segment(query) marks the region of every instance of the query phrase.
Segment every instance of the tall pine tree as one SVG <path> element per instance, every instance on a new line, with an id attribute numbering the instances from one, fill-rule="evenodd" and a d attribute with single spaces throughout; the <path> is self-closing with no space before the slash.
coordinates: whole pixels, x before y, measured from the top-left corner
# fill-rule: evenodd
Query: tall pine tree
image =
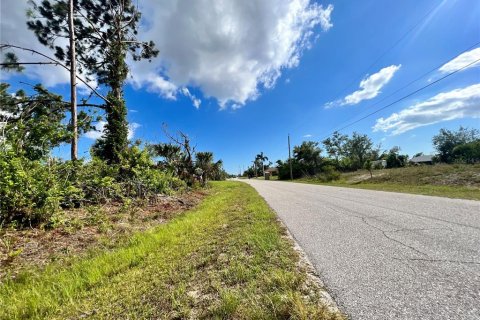
<path id="1" fill-rule="evenodd" d="M 138 28 L 141 14 L 131 0 L 74 0 L 74 31 L 76 43 L 76 55 L 79 71 L 97 79 L 98 83 L 109 88 L 105 110 L 107 123 L 103 137 L 97 143 L 94 149 L 97 155 L 112 163 L 119 163 L 122 152 L 127 149 L 128 124 L 126 118 L 127 112 L 125 104 L 123 88 L 128 74 L 127 55 L 131 55 L 134 61 L 149 59 L 158 55 L 158 51 L 152 41 L 146 42 L 137 40 Z M 59 43 L 56 39 L 69 38 L 69 25 L 64 22 L 68 20 L 69 7 L 68 0 L 43 0 L 39 5 L 31 1 L 30 19 L 27 23 L 29 28 L 34 32 L 41 43 L 55 50 L 55 57 L 69 65 L 71 49 L 69 44 Z"/>

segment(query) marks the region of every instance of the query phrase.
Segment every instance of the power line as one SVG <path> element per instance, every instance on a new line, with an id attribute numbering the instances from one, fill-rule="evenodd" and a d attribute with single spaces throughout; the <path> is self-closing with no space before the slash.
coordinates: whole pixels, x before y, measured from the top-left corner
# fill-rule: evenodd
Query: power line
<path id="1" fill-rule="evenodd" d="M 356 77 L 352 78 L 352 81 L 344 88 L 337 93 L 332 101 L 334 101 L 349 88 L 355 83 L 358 81 L 357 79 L 362 77 L 365 74 L 374 66 L 393 49 L 401 42 L 414 30 L 437 8 L 437 7 L 436 3 L 422 18 L 405 33 L 391 46 L 385 51 L 371 64 L 360 74 Z"/>
<path id="2" fill-rule="evenodd" d="M 423 90 L 459 72 L 480 61 L 480 59 L 478 59 L 466 65 L 461 68 L 454 71 L 418 89 L 404 96 L 385 106 L 375 111 L 370 113 L 363 117 L 335 131 L 340 131 L 345 129 L 371 116 L 396 104 L 401 101 L 405 100 L 406 98 L 410 97 Z M 323 138 L 322 140 L 327 138 L 333 134 L 335 132 L 333 132 Z"/>
<path id="3" fill-rule="evenodd" d="M 466 52 L 479 45 L 480 45 L 480 42 L 478 42 L 474 44 L 465 49 L 459 53 L 453 56 L 447 60 L 443 62 L 434 68 L 425 73 L 398 89 L 393 92 L 385 97 L 369 106 L 368 108 L 371 108 L 381 103 L 406 88 L 410 86 L 414 83 L 420 80 L 426 76 L 436 71 L 444 65 L 458 56 Z M 334 131 L 339 131 L 345 128 L 345 127 L 340 128 L 342 129 L 340 129 Z"/>

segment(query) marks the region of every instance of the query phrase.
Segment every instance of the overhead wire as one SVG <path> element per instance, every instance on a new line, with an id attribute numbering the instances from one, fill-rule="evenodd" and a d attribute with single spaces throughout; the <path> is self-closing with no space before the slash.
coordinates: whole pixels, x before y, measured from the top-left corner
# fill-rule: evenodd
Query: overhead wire
<path id="1" fill-rule="evenodd" d="M 336 131 L 341 131 L 371 116 L 392 106 L 410 97 L 427 88 L 432 86 L 441 81 L 461 71 L 480 61 L 480 59 L 478 59 L 469 63 L 461 68 L 455 70 L 436 80 L 431 82 L 428 84 L 394 101 L 381 108 L 374 111 L 364 116 L 359 119 L 352 122 L 331 133 L 323 138 L 322 140 L 329 137 Z"/>

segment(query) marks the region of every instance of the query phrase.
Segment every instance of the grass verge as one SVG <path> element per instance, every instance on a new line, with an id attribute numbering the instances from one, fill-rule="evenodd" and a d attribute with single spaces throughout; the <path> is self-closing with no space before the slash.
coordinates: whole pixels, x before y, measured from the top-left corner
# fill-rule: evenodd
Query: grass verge
<path id="1" fill-rule="evenodd" d="M 25 273 L 0 285 L 0 319 L 43 319 L 87 318 L 186 319 L 343 319 L 343 316 L 322 305 L 320 289 L 310 281 L 298 261 L 298 256 L 272 212 L 260 196 L 248 185 L 237 182 L 213 183 L 211 194 L 195 209 L 147 232 L 137 233 L 127 245 L 89 258 L 79 259 L 67 266 L 53 263 L 41 270 Z"/>
<path id="2" fill-rule="evenodd" d="M 325 183 L 310 179 L 300 179 L 293 182 L 315 184 L 339 187 L 343 187 L 372 190 L 404 193 L 415 194 L 453 198 L 475 200 L 480 200 L 480 189 L 470 187 L 431 185 L 413 185 L 394 183 L 370 183 L 366 182 L 358 183 L 351 183 L 343 181 Z"/>
<path id="3" fill-rule="evenodd" d="M 340 180 L 331 182 L 323 182 L 314 178 L 308 178 L 295 180 L 295 182 L 318 184 L 332 186 L 356 188 L 374 190 L 397 192 L 454 198 L 480 200 L 480 164 L 471 165 L 459 164 L 448 165 L 446 164 L 439 164 L 431 166 L 416 166 L 401 168 L 377 170 L 373 170 L 373 177 L 371 177 L 369 172 L 365 170 L 360 170 L 355 172 L 343 173 Z"/>

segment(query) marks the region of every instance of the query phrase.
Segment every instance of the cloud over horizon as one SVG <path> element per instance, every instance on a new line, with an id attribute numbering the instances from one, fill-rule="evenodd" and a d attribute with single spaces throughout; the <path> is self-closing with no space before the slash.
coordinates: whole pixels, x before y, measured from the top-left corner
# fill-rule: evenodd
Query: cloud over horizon
<path id="1" fill-rule="evenodd" d="M 359 90 L 352 93 L 341 99 L 335 101 L 329 102 L 325 105 L 326 109 L 338 106 L 352 105 L 356 105 L 365 100 L 369 100 L 374 98 L 380 94 L 383 87 L 388 84 L 395 74 L 401 67 L 401 64 L 397 65 L 393 65 L 386 67 L 375 73 L 371 75 L 367 75 L 359 84 Z"/>
<path id="2" fill-rule="evenodd" d="M 467 117 L 476 118 L 480 118 L 480 83 L 466 87 L 440 93 L 425 101 L 417 103 L 385 118 L 378 118 L 372 129 L 375 133 L 376 131 L 391 132 L 394 136 L 416 128 L 450 120 L 459 119 Z"/>
<path id="3" fill-rule="evenodd" d="M 166 98 L 175 99 L 177 94 L 183 94 L 192 99 L 194 105 L 198 104 L 197 97 L 193 98 L 182 88 L 193 87 L 200 89 L 205 96 L 215 98 L 221 107 L 241 107 L 248 101 L 255 100 L 260 94 L 260 88 L 273 88 L 283 69 L 296 67 L 299 63 L 302 51 L 308 48 L 318 26 L 324 31 L 328 31 L 333 25 L 331 21 L 332 5 L 323 6 L 309 0 L 287 0 L 215 1 L 199 0 L 192 2 L 181 0 L 160 2 L 151 0 L 141 2 L 144 21 L 143 39 L 152 39 L 160 50 L 160 56 L 151 63 L 143 62 L 132 66 L 132 82 L 137 87 L 147 87 L 149 91 L 155 92 Z"/>

